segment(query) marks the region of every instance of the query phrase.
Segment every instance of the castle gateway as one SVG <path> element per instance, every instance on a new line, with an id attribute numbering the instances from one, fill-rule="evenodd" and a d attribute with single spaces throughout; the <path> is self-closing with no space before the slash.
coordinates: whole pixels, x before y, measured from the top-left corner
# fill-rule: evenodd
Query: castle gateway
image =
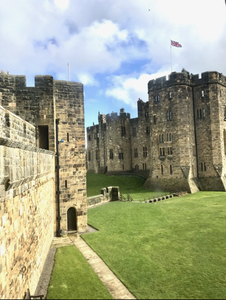
<path id="1" fill-rule="evenodd" d="M 99 124 L 87 128 L 88 147 L 87 152 L 87 164 L 89 172 L 115 174 L 129 171 L 140 174 L 147 178 L 144 186 L 151 189 L 159 189 L 169 191 L 187 191 L 192 193 L 201 190 L 212 190 L 225 191 L 226 185 L 226 77 L 218 72 L 206 72 L 201 74 L 201 78 L 182 69 L 180 73 L 174 72 L 170 74 L 168 80 L 164 77 L 149 81 L 148 86 L 149 102 L 138 101 L 138 117 L 131 119 L 129 114 L 121 109 L 119 117 L 116 112 L 106 115 L 101 114 L 98 118 Z"/>

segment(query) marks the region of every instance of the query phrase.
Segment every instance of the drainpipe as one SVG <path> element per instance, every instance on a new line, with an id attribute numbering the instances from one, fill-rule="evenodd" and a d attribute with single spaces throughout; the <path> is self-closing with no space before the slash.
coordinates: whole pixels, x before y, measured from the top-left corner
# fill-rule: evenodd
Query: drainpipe
<path id="1" fill-rule="evenodd" d="M 60 223 L 61 218 L 60 213 L 60 193 L 59 182 L 60 184 L 59 175 L 59 152 L 58 147 L 59 143 L 58 138 L 58 127 L 60 119 L 56 119 L 56 163 L 57 187 L 56 193 L 57 197 L 57 237 L 59 237 L 61 236 Z"/>

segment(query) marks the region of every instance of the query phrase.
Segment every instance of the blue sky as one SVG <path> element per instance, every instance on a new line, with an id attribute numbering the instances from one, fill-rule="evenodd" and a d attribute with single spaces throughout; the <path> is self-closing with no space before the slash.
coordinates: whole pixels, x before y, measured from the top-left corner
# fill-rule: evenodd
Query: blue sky
<path id="1" fill-rule="evenodd" d="M 119 112 L 120 108 L 124 108 L 133 117 L 137 116 L 136 102 L 139 98 L 148 101 L 147 84 L 149 80 L 171 73 L 170 50 L 170 39 L 177 41 L 182 44 L 182 48 L 173 48 L 173 71 L 180 71 L 183 67 L 194 74 L 209 71 L 218 71 L 226 75 L 226 61 L 225 57 L 226 45 L 225 0 L 128 0 L 124 1 L 120 0 L 0 0 L 0 36 L 1 40 L 0 55 L 0 69 L 15 75 L 26 75 L 28 87 L 33 85 L 35 75 L 51 75 L 60 80 L 68 80 L 68 63 L 70 63 L 70 80 L 84 83 L 85 117 L 85 126 L 91 126 L 93 122 L 97 125 L 98 112 L 103 113 Z"/>

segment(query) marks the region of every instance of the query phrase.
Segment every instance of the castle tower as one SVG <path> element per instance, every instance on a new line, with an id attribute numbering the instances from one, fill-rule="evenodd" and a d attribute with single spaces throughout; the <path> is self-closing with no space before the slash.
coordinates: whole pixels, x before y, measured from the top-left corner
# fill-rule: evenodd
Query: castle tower
<path id="1" fill-rule="evenodd" d="M 55 117 L 58 121 L 59 173 L 59 192 L 61 225 L 60 226 L 62 234 L 75 231 L 82 232 L 86 231 L 87 227 L 87 216 L 86 193 L 86 175 L 85 152 L 85 140 L 84 117 L 83 85 L 81 83 L 69 82 L 55 80 L 54 83 L 55 109 Z"/>
<path id="2" fill-rule="evenodd" d="M 151 153 L 150 144 L 150 119 L 149 102 L 143 102 L 140 98 L 137 102 L 138 114 L 138 118 L 132 119 L 130 120 L 131 128 L 131 146 L 132 168 L 133 171 L 142 175 L 147 178 L 150 171 L 150 157 Z"/>
<path id="3" fill-rule="evenodd" d="M 190 75 L 185 72 L 180 73 L 171 73 L 169 80 L 164 77 L 149 81 L 148 87 L 150 111 L 151 131 L 151 168 L 150 177 L 145 184 L 152 189 L 161 189 L 169 191 L 186 190 L 190 192 L 194 192 L 198 190 L 193 178 L 197 177 L 196 171 L 195 142 L 195 137 L 193 111 L 193 107 L 192 84 Z"/>
<path id="4" fill-rule="evenodd" d="M 83 85 L 79 83 L 54 80 L 52 76 L 35 76 L 35 87 L 26 87 L 26 76 L 17 76 L 0 73 L 0 104 L 36 127 L 36 143 L 37 147 L 48 150 L 53 150 L 56 154 L 56 167 L 57 165 L 57 155 L 56 151 L 58 145 L 58 167 L 56 168 L 56 202 L 55 213 L 56 211 L 54 233 L 59 235 L 72 231 L 84 232 L 87 228 L 86 183 L 85 135 L 84 120 L 84 110 Z M 56 141 L 56 132 L 58 129 L 58 141 Z M 57 179 L 59 174 L 59 180 Z"/>
<path id="5" fill-rule="evenodd" d="M 130 131 L 131 133 L 130 126 L 130 114 L 126 113 L 123 108 L 120 110 L 120 114 L 118 117 L 117 113 L 111 113 L 111 115 L 107 115 L 106 118 L 106 161 L 107 171 L 113 173 L 118 172 L 131 171 L 131 142 Z"/>
<path id="6" fill-rule="evenodd" d="M 195 120 L 197 145 L 196 149 L 197 153 L 197 170 L 201 190 L 225 190 L 226 186 L 225 176 L 226 172 L 226 157 L 225 159 L 226 151 L 226 77 L 217 72 L 206 72 L 201 74 L 201 79 L 197 76 L 199 75 L 193 76 L 194 86 L 194 114 Z"/>

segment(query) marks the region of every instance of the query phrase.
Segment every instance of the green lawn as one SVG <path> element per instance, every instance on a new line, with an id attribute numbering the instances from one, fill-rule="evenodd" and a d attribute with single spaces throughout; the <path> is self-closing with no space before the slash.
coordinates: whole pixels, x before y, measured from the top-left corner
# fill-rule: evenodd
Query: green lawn
<path id="1" fill-rule="evenodd" d="M 67 246 L 65 247 L 58 248 L 55 258 L 55 263 L 47 296 L 47 299 L 112 299 L 112 297 L 109 293 L 107 289 L 100 280 L 78 249 L 74 246 Z"/>
<path id="2" fill-rule="evenodd" d="M 146 204 L 126 202 L 114 202 L 88 210 L 88 223 L 101 231 L 83 235 L 83 239 L 91 246 L 135 296 L 136 298 L 173 299 L 220 299 L 225 298 L 226 292 L 226 225 L 226 192 L 201 192 L 194 194 L 162 201 L 155 204 Z"/>
<path id="3" fill-rule="evenodd" d="M 102 188 L 112 186 L 119 186 L 121 193 L 125 196 L 129 193 L 134 200 L 142 200 L 140 201 L 151 199 L 156 197 L 166 195 L 170 193 L 168 192 L 156 191 L 152 191 L 147 189 L 143 189 L 142 187 L 145 181 L 145 179 L 133 175 L 131 176 L 107 176 L 104 174 L 87 174 L 87 197 L 99 195 Z"/>

